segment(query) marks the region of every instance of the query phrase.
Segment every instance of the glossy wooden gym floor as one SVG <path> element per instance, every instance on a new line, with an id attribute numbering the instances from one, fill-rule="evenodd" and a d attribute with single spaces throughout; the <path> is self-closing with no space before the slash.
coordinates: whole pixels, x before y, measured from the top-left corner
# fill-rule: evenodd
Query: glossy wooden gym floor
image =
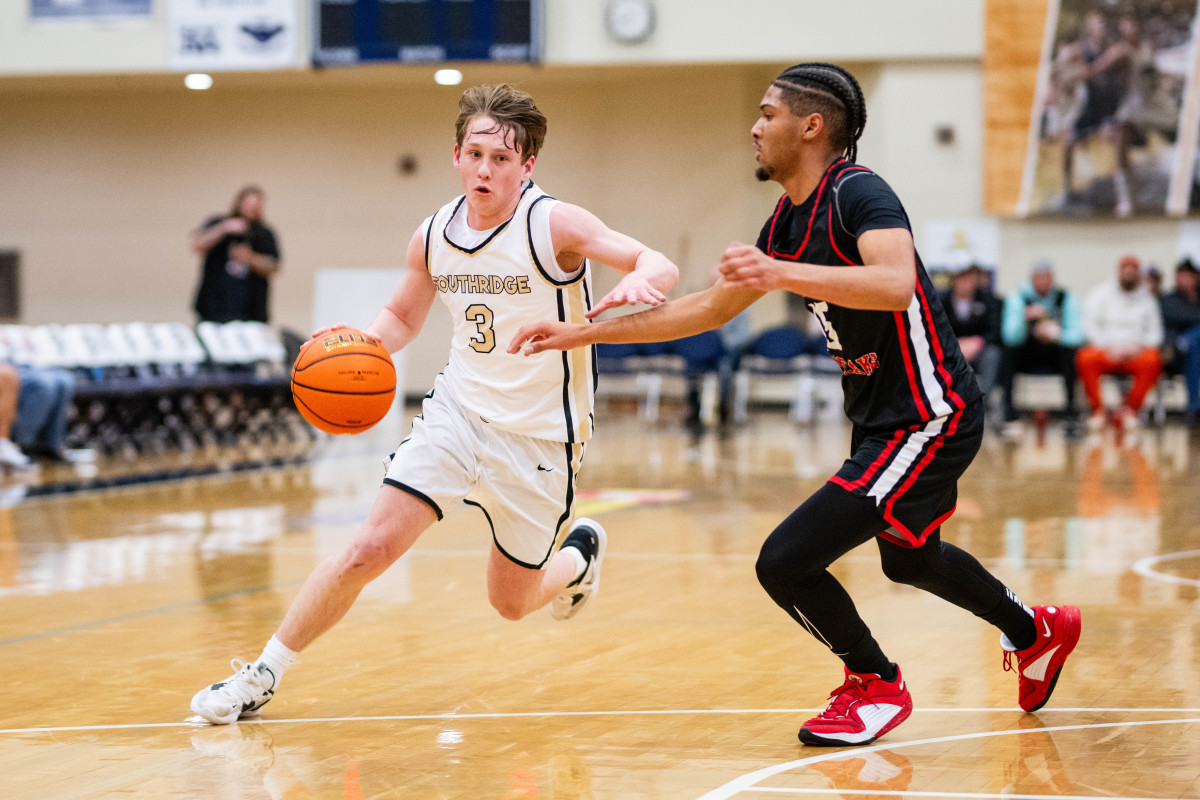
<path id="1" fill-rule="evenodd" d="M 795 732 L 840 681 L 840 665 L 769 601 L 754 579 L 753 560 L 766 533 L 841 463 L 849 429 L 839 421 L 793 426 L 779 412 L 763 412 L 727 439 L 710 434 L 693 443 L 670 417 L 652 426 L 616 406 L 604 411 L 582 475 L 580 512 L 603 522 L 611 538 L 601 594 L 590 608 L 569 623 L 555 623 L 545 611 L 517 623 L 503 621 L 488 605 L 483 582 L 488 536 L 477 510 L 450 514 L 363 596 L 345 621 L 301 655 L 260 720 L 215 728 L 189 720 L 188 700 L 199 687 L 228 675 L 230 657 L 254 658 L 315 561 L 354 534 L 378 487 L 382 457 L 407 426 L 407 415 L 363 436 L 320 443 L 307 463 L 99 491 L 26 496 L 10 477 L 0 490 L 0 710 L 0 795 L 4 798 L 567 798 L 680 800 L 777 797 L 1200 798 L 1200 437 L 1175 426 L 1146 431 L 1137 442 L 1065 442 L 1056 429 L 1011 445 L 991 436 L 962 484 L 960 507 L 943 534 L 976 554 L 1030 604 L 1071 603 L 1083 607 L 1084 632 L 1047 709 L 1030 716 L 1016 709 L 1016 676 L 1003 671 L 997 632 L 964 612 L 881 576 L 873 544 L 855 551 L 835 568 L 888 653 L 902 665 L 917 707 L 908 722 L 868 748 L 803 748 Z M 66 481 L 68 471 L 46 470 L 29 488 Z"/>

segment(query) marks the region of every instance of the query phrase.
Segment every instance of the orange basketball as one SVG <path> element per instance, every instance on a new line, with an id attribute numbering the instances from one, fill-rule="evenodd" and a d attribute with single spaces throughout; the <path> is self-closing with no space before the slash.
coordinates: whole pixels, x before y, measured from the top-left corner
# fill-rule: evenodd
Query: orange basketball
<path id="1" fill-rule="evenodd" d="M 372 338 L 355 329 L 340 328 L 322 337 L 310 340 L 302 346 L 291 373 L 291 388 L 296 407 L 304 418 L 316 428 L 332 434 L 351 434 L 366 430 L 381 420 L 390 408 L 396 391 L 396 377 L 394 365 L 388 352 Z"/>

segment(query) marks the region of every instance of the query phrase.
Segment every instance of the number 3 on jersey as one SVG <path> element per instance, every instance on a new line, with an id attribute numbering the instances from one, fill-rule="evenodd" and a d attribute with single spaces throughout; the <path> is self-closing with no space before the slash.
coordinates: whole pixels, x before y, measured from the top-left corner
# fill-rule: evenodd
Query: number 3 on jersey
<path id="1" fill-rule="evenodd" d="M 834 350 L 841 351 L 842 349 L 839 338 L 836 331 L 826 317 L 826 313 L 829 307 L 828 303 L 824 301 L 812 302 L 809 307 L 817 318 L 827 340 L 828 350 Z"/>
<path id="2" fill-rule="evenodd" d="M 473 304 L 466 309 L 465 314 L 468 321 L 474 323 L 477 329 L 477 334 L 470 339 L 469 346 L 475 351 L 481 353 L 489 353 L 495 348 L 495 336 L 493 328 L 494 312 L 484 304 Z"/>

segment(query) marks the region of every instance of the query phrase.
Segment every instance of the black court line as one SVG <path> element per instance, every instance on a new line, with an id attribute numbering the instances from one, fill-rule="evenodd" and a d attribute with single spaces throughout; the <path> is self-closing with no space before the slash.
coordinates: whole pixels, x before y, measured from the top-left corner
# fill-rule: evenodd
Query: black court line
<path id="1" fill-rule="evenodd" d="M 229 464 L 216 464 L 168 469 L 106 477 L 98 477 L 41 484 L 26 487 L 25 498 L 65 495 L 89 491 L 96 491 L 184 480 L 265 469 L 297 466 L 310 463 L 313 459 L 306 455 L 234 462 Z"/>
<path id="2" fill-rule="evenodd" d="M 242 597 L 276 589 L 287 584 L 271 584 L 204 598 L 136 612 L 116 617 L 107 618 L 0 641 L 0 647 L 70 633 L 101 627 L 107 625 L 155 615 L 187 610 L 210 603 L 238 597 Z"/>

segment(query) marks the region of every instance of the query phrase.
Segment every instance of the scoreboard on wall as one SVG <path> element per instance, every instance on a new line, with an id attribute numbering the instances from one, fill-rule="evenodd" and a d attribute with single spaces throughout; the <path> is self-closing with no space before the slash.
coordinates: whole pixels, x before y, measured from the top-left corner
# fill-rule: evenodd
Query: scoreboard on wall
<path id="1" fill-rule="evenodd" d="M 541 0 L 314 0 L 313 64 L 327 66 L 385 62 L 422 63 L 468 60 L 530 62 L 539 60 L 541 53 Z"/>

